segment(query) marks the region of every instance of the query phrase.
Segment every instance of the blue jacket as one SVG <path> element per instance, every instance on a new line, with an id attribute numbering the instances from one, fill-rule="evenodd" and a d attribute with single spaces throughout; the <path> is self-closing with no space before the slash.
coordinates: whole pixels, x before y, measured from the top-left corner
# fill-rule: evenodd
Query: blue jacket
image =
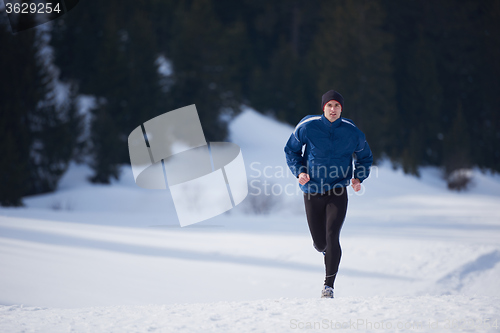
<path id="1" fill-rule="evenodd" d="M 300 173 L 305 172 L 310 176 L 310 181 L 304 185 L 300 185 L 301 190 L 306 193 L 322 193 L 334 187 L 339 186 L 345 187 L 349 185 L 354 171 L 354 178 L 358 178 L 361 182 L 368 177 L 371 165 L 373 161 L 372 153 L 363 133 L 357 128 L 351 120 L 341 117 L 332 123 L 323 115 L 308 115 L 301 120 L 290 137 L 285 147 L 286 160 L 291 171 L 297 178 Z M 353 169 L 353 156 L 355 157 L 354 170 Z M 305 144 L 305 150 L 302 154 L 302 149 Z"/>

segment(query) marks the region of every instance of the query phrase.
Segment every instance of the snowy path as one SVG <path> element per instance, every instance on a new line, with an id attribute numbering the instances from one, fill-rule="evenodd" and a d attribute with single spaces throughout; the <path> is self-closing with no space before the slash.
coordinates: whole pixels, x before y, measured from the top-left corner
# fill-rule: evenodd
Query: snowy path
<path id="1" fill-rule="evenodd" d="M 0 306 L 0 331 L 7 332 L 142 332 L 262 332 L 326 331 L 339 330 L 345 331 L 386 332 L 402 331 L 433 332 L 498 332 L 498 318 L 500 311 L 500 298 L 454 296 L 423 296 L 419 297 L 345 297 L 332 300 L 322 299 L 303 299 L 291 298 L 269 299 L 245 302 L 228 302 L 162 305 L 97 307 L 73 309 L 50 309 L 14 306 Z"/>
<path id="2" fill-rule="evenodd" d="M 343 255 L 336 283 L 334 300 L 318 299 L 324 276 L 323 256 L 313 249 L 305 218 L 301 194 L 260 198 L 275 204 L 269 215 L 247 215 L 249 198 L 230 212 L 186 228 L 180 229 L 169 192 L 141 190 L 134 184 L 130 169 L 124 168 L 121 180 L 110 186 L 91 185 L 85 181 L 90 172 L 87 167 L 73 166 L 63 179 L 58 192 L 26 198 L 24 208 L 0 208 L 0 332 L 252 332 L 293 332 L 308 328 L 319 331 L 337 329 L 371 331 L 472 332 L 500 332 L 493 326 L 500 317 L 500 176 L 475 173 L 473 187 L 466 193 L 450 193 L 436 169 L 424 169 L 420 180 L 382 163 L 366 182 L 366 191 L 361 196 L 350 192 L 348 213 L 341 235 Z M 283 145 L 291 131 L 289 127 L 247 110 L 233 122 L 231 128 L 233 142 L 241 145 L 250 181 L 265 170 L 273 171 L 268 181 L 281 186 L 298 185 L 293 177 L 278 177 L 284 166 Z M 267 128 L 256 139 L 251 128 Z M 250 167 L 251 162 L 258 162 L 259 170 Z"/>

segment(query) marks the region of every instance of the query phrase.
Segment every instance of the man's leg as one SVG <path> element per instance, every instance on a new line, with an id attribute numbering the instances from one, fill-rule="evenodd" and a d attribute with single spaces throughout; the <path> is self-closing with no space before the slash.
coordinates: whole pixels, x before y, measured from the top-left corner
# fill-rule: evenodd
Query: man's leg
<path id="1" fill-rule="evenodd" d="M 347 196 L 347 188 L 341 187 L 343 188 L 337 188 L 331 191 L 328 197 L 328 201 L 326 204 L 326 242 L 327 244 L 325 258 L 326 276 L 325 281 L 325 285 L 333 287 L 334 282 L 337 274 L 342 252 L 339 240 L 341 229 L 346 215 L 348 199 Z"/>
<path id="2" fill-rule="evenodd" d="M 320 194 L 312 193 L 304 193 L 304 200 L 307 219 L 310 232 L 313 240 L 314 246 L 318 252 L 323 252 L 327 249 L 326 228 L 326 197 Z"/>

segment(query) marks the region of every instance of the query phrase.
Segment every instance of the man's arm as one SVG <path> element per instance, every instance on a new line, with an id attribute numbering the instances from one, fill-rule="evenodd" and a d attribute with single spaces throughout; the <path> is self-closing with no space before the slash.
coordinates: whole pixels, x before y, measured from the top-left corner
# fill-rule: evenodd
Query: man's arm
<path id="1" fill-rule="evenodd" d="M 293 174 L 298 178 L 301 173 L 306 173 L 307 171 L 306 167 L 304 166 L 302 152 L 302 148 L 304 144 L 303 133 L 302 128 L 298 128 L 296 132 L 292 133 L 284 149 L 286 156 L 286 161 L 288 166 Z"/>
<path id="2" fill-rule="evenodd" d="M 370 168 L 373 162 L 373 158 L 371 150 L 365 138 L 364 134 L 360 133 L 362 134 L 358 142 L 357 148 L 355 152 L 355 163 L 354 178 L 359 180 L 360 183 L 364 181 L 369 176 L 370 172 Z"/>

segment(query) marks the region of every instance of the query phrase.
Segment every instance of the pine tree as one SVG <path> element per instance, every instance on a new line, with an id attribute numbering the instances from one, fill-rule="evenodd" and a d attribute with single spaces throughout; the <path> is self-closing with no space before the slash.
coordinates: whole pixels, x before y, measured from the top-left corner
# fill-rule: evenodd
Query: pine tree
<path id="1" fill-rule="evenodd" d="M 319 1 L 313 0 L 306 3 L 299 1 L 248 1 L 244 19 L 248 31 L 252 55 L 248 64 L 250 71 L 245 90 L 246 96 L 254 107 L 261 112 L 273 114 L 278 118 L 294 125 L 305 115 L 320 112 L 317 107 L 319 98 L 314 83 L 317 75 L 306 60 L 316 31 L 319 14 L 318 5 Z"/>
<path id="2" fill-rule="evenodd" d="M 0 54 L 0 70 L 5 77 L 5 83 L 0 92 L 0 129 L 4 136 L 0 145 L 1 160 L 0 165 L 1 174 L 0 201 L 1 205 L 21 205 L 23 196 L 47 192 L 55 190 L 59 180 L 66 170 L 78 140 L 80 125 L 80 120 L 74 107 L 70 102 L 60 105 L 55 102 L 54 87 L 54 79 L 48 71 L 40 53 L 41 37 L 36 30 L 29 30 L 13 35 L 6 31 L 5 26 L 0 26 L 0 39 L 5 49 Z"/>
<path id="3" fill-rule="evenodd" d="M 488 168 L 500 172 L 500 134 L 500 114 L 498 111 L 498 105 L 500 105 L 500 79 L 500 37 L 500 2 L 494 0 L 480 1 L 481 22 L 479 26 L 477 39 L 479 44 L 477 48 L 479 65 L 478 68 L 479 76 L 476 83 L 481 85 L 481 89 L 475 99 L 483 100 L 483 106 L 480 112 L 480 116 L 471 134 L 474 139 L 474 148 L 471 154 L 473 159 L 481 168 Z"/>
<path id="4" fill-rule="evenodd" d="M 30 148 L 29 189 L 25 194 L 29 195 L 50 192 L 56 189 L 59 181 L 69 166 L 69 162 L 73 159 L 76 148 L 80 144 L 79 139 L 82 129 L 82 120 L 75 107 L 72 96 L 69 96 L 67 101 L 60 106 L 56 103 L 54 94 L 52 92 L 53 87 L 49 86 L 43 87 L 44 99 L 39 102 L 35 112 L 29 114 L 28 120 L 30 128 L 30 135 L 32 139 L 32 144 Z M 42 80 L 45 82 L 50 82 L 50 77 L 45 73 Z"/>
<path id="5" fill-rule="evenodd" d="M 398 132 L 400 154 L 396 153 L 393 159 L 401 164 L 405 172 L 418 174 L 418 167 L 422 165 L 436 165 L 440 162 L 442 153 L 441 144 L 439 140 L 442 130 L 440 124 L 442 108 L 443 91 L 439 80 L 435 54 L 424 34 L 422 27 L 417 27 L 416 39 L 410 43 L 401 51 L 404 65 L 400 70 L 398 77 L 398 103 L 399 115 L 395 120 L 395 128 Z"/>
<path id="6" fill-rule="evenodd" d="M 469 180 L 466 173 L 459 171 L 472 167 L 472 162 L 470 157 L 471 145 L 468 125 L 463 111 L 462 106 L 459 101 L 457 108 L 456 116 L 443 141 L 444 151 L 444 163 L 445 175 L 448 181 L 448 188 L 460 190 L 467 187 Z"/>
<path id="7" fill-rule="evenodd" d="M 0 54 L 0 70 L 3 79 L 1 83 L 0 94 L 0 130 L 2 134 L 2 140 L 0 140 L 0 186 L 0 204 L 4 206 L 17 206 L 22 205 L 22 197 L 29 189 L 30 148 L 32 140 L 29 130 L 28 116 L 35 109 L 39 96 L 37 89 L 38 76 L 39 68 L 36 61 L 36 50 L 34 46 L 35 36 L 34 30 L 15 35 L 11 33 L 4 19 L 0 24 L 0 43 L 2 47 Z"/>
<path id="8" fill-rule="evenodd" d="M 139 3 L 135 1 L 119 1 L 115 0 L 78 6 L 59 21 L 54 30 L 54 45 L 56 49 L 56 63 L 61 69 L 63 81 L 76 82 L 79 88 L 79 93 L 94 96 L 98 102 L 92 112 L 92 122 L 89 151 L 92 157 L 91 166 L 95 172 L 90 181 L 101 183 L 109 183 L 110 179 L 119 177 L 119 165 L 129 162 L 127 139 L 130 132 L 142 123 L 164 112 L 166 107 L 161 104 L 162 99 L 156 62 L 158 56 L 157 37 L 149 17 L 152 3 L 158 5 L 158 0 Z"/>
<path id="9" fill-rule="evenodd" d="M 241 100 L 241 71 L 244 64 L 240 62 L 243 55 L 242 49 L 244 34 L 244 29 L 241 23 L 224 27 L 214 11 L 211 1 L 206 0 L 180 1 L 176 9 L 172 26 L 172 39 L 168 46 L 169 51 L 168 56 L 173 64 L 173 79 L 175 83 L 168 95 L 170 100 L 169 107 L 174 109 L 191 104 L 196 104 L 205 136 L 210 141 L 217 141 L 224 140 L 227 136 L 227 124 L 221 113 L 230 117 L 239 112 L 239 107 Z"/>
<path id="10" fill-rule="evenodd" d="M 389 148 L 393 137 L 390 126 L 396 111 L 391 51 L 390 47 L 393 40 L 392 35 L 384 30 L 385 13 L 380 1 L 360 1 L 348 0 L 343 2 L 332 3 L 328 1 L 324 1 L 321 8 L 322 16 L 317 34 L 308 59 L 317 76 L 316 93 L 317 97 L 331 89 L 339 91 L 345 97 L 343 116 L 352 119 L 365 133 L 377 157 L 385 150 Z"/>

